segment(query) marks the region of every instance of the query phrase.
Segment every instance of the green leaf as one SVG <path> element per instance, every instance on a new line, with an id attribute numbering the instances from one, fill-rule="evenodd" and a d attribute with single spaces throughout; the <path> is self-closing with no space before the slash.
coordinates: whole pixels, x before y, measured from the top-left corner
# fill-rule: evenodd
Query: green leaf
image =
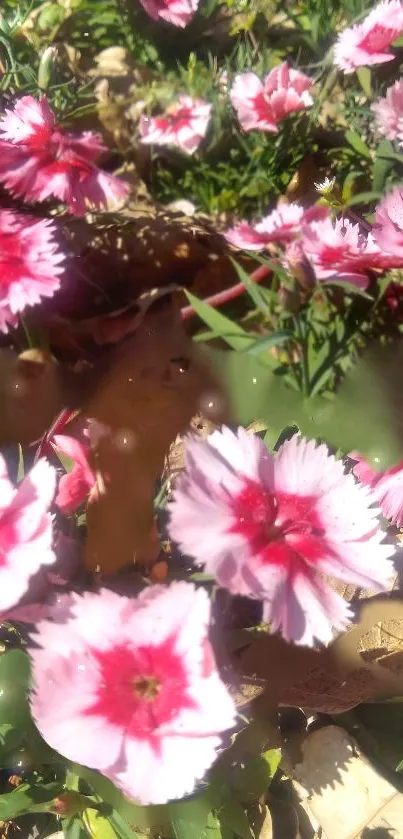
<path id="1" fill-rule="evenodd" d="M 225 352 L 204 347 L 203 353 L 226 389 L 234 421 L 244 425 L 258 419 L 266 422 L 269 431 L 278 437 L 285 426 L 296 424 L 305 435 L 327 440 L 329 444 L 347 453 L 354 449 L 358 450 L 379 468 L 385 468 L 400 461 L 403 451 L 403 435 L 399 434 L 403 388 L 401 382 L 401 370 L 403 366 L 403 341 L 397 341 L 385 351 L 378 350 L 366 354 L 360 362 L 352 367 L 334 398 L 316 397 L 304 400 L 300 393 L 291 389 L 258 359 L 243 353 Z"/>
<path id="2" fill-rule="evenodd" d="M 262 754 L 262 758 L 265 760 L 268 765 L 270 770 L 271 776 L 273 778 L 279 766 L 281 759 L 281 750 L 276 748 L 271 748 L 266 751 Z"/>
<path id="3" fill-rule="evenodd" d="M 242 351 L 247 349 L 256 343 L 256 336 L 247 332 L 237 324 L 216 310 L 208 304 L 200 300 L 188 291 L 185 291 L 187 298 L 199 316 L 215 333 L 217 337 L 221 337 L 232 349 Z M 267 355 L 262 356 L 263 363 L 273 366 L 273 359 Z"/>
<path id="4" fill-rule="evenodd" d="M 11 792 L 0 796 L 0 821 L 9 821 L 24 813 L 43 812 L 48 810 L 50 804 L 63 788 L 62 784 L 56 782 L 46 784 L 36 785 L 22 784 Z"/>
<path id="5" fill-rule="evenodd" d="M 246 290 L 256 307 L 266 316 L 269 310 L 267 305 L 260 292 L 259 288 L 250 278 L 248 274 L 242 266 L 238 264 L 235 260 L 231 258 L 231 261 L 237 273 L 239 278 L 245 287 Z"/>
<path id="6" fill-rule="evenodd" d="M 173 831 L 176 839 L 207 839 L 209 832 L 207 828 L 207 821 L 211 808 L 211 802 L 206 798 L 202 796 L 193 800 L 178 802 L 167 806 L 170 813 L 170 818 Z"/>
<path id="7" fill-rule="evenodd" d="M 350 128 L 345 134 L 345 139 L 351 146 L 354 150 L 364 157 L 368 159 L 372 160 L 372 156 L 371 151 L 364 141 L 356 131 Z"/>
<path id="8" fill-rule="evenodd" d="M 11 650 L 0 655 L 0 723 L 3 725 L 7 723 L 15 727 L 23 728 L 25 724 L 30 722 L 30 714 L 27 699 L 27 692 L 30 682 L 30 664 L 28 656 L 20 650 Z"/>
<path id="9" fill-rule="evenodd" d="M 80 817 L 76 816 L 72 818 L 65 819 L 62 821 L 63 827 L 63 835 L 64 839 L 88 839 L 88 833 L 84 826 Z"/>
<path id="10" fill-rule="evenodd" d="M 24 458 L 22 446 L 18 443 L 18 460 L 17 479 L 17 483 L 18 483 L 23 480 L 25 472 L 24 463 Z"/>
<path id="11" fill-rule="evenodd" d="M 190 304 L 191 304 L 199 316 L 216 335 L 226 341 L 231 348 L 237 350 L 242 350 L 254 342 L 255 338 L 251 336 L 240 326 L 216 310 L 208 304 L 202 301 L 186 290 L 185 292 Z"/>
<path id="12" fill-rule="evenodd" d="M 372 189 L 381 193 L 384 189 L 388 172 L 393 168 L 393 161 L 387 158 L 388 153 L 393 152 L 393 147 L 390 141 L 386 140 L 382 140 L 379 144 L 375 152 L 375 158 L 372 171 Z"/>
<path id="13" fill-rule="evenodd" d="M 357 69 L 356 72 L 359 81 L 364 92 L 368 99 L 372 99 L 371 72 L 369 68 L 362 66 Z"/>
<path id="14" fill-rule="evenodd" d="M 231 785 L 240 799 L 246 803 L 251 802 L 259 798 L 266 793 L 270 784 L 272 777 L 270 764 L 266 761 L 262 755 L 253 757 L 233 768 L 231 776 Z"/>
<path id="15" fill-rule="evenodd" d="M 89 808 L 82 813 L 82 820 L 87 832 L 92 839 L 119 839 L 119 836 L 115 830 L 108 817 L 93 808 Z"/>
<path id="16" fill-rule="evenodd" d="M 242 839 L 253 839 L 253 834 L 249 824 L 249 822 L 244 809 L 240 803 L 234 798 L 232 798 L 225 802 L 219 813 L 219 818 L 221 826 L 231 830 L 238 836 L 242 837 Z"/>
<path id="17" fill-rule="evenodd" d="M 262 336 L 255 340 L 250 346 L 243 350 L 243 352 L 255 356 L 259 355 L 273 347 L 290 339 L 291 337 L 290 333 L 283 330 L 278 330 L 276 331 Z"/>
<path id="18" fill-rule="evenodd" d="M 381 191 L 377 191 L 373 190 L 354 194 L 345 204 L 346 207 L 350 207 L 363 204 L 364 205 L 377 201 L 381 195 Z"/>
<path id="19" fill-rule="evenodd" d="M 113 810 L 109 816 L 109 820 L 119 838 L 120 839 L 143 839 L 147 834 L 138 832 L 131 828 L 129 824 L 124 820 L 116 810 Z"/>
<path id="20" fill-rule="evenodd" d="M 387 159 L 403 163 L 403 155 L 398 153 L 393 150 L 393 145 L 392 147 L 390 143 L 390 148 L 386 148 L 386 146 L 380 150 L 380 146 L 378 147 L 377 154 L 380 159 Z"/>

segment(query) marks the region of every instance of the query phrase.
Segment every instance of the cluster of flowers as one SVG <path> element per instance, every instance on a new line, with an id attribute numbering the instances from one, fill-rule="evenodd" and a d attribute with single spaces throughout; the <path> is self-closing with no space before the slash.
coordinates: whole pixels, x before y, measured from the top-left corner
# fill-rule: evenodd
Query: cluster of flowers
<path id="1" fill-rule="evenodd" d="M 235 704 L 219 674 L 208 636 L 211 617 L 207 592 L 186 581 L 149 587 L 138 596 L 123 596 L 104 588 L 95 592 L 62 594 L 42 604 L 37 616 L 20 608 L 19 620 L 36 621 L 29 646 L 33 669 L 32 714 L 42 735 L 50 745 L 67 758 L 103 772 L 127 794 L 144 803 L 158 803 L 190 793 L 214 761 L 222 745 L 222 734 L 236 726 Z M 287 639 L 299 644 L 329 643 L 335 631 L 343 629 L 353 620 L 349 605 L 331 586 L 330 579 L 378 590 L 386 589 L 393 573 L 393 546 L 384 544 L 377 503 L 389 493 L 389 485 L 358 462 L 361 483 L 322 445 L 296 435 L 272 455 L 259 437 L 239 428 L 236 432 L 224 427 L 204 441 L 190 438 L 187 443 L 187 464 L 176 486 L 169 507 L 169 534 L 185 553 L 215 576 L 218 586 L 262 602 L 264 619 Z M 20 604 L 39 575 L 54 565 L 56 577 L 60 561 L 50 509 L 56 492 L 56 470 L 42 457 L 16 489 L 10 482 L 4 460 L 0 456 L 0 618 L 15 619 Z M 96 477 L 89 464 L 89 448 L 66 436 L 54 439 L 55 446 L 76 459 L 73 471 L 61 479 L 55 503 L 68 514 L 94 493 Z"/>
<path id="2" fill-rule="evenodd" d="M 306 209 L 297 203 L 281 204 L 256 224 L 241 222 L 226 232 L 226 239 L 236 247 L 247 250 L 260 251 L 266 248 L 280 249 L 281 259 L 292 274 L 296 270 L 307 268 L 307 274 L 314 280 L 328 283 L 337 282 L 347 282 L 365 290 L 369 282 L 368 272 L 389 270 L 403 267 L 403 187 L 395 187 L 381 201 L 377 207 L 372 231 L 364 234 L 359 223 L 353 223 L 342 216 L 333 221 L 328 207 L 316 206 Z"/>
<path id="3" fill-rule="evenodd" d="M 97 209 L 123 199 L 127 194 L 127 184 L 97 167 L 96 161 L 106 149 L 99 135 L 89 131 L 73 135 L 59 127 L 45 97 L 38 101 L 33 96 L 24 96 L 17 101 L 13 109 L 7 110 L 0 119 L 0 181 L 12 195 L 33 202 L 54 198 L 66 204 L 69 211 L 77 216 L 83 214 L 89 206 Z M 58 230 L 55 222 L 35 217 L 9 209 L 1 209 L 0 214 L 0 258 L 1 272 L 0 295 L 0 330 L 4 332 L 17 323 L 17 316 L 27 307 L 39 303 L 42 298 L 52 296 L 59 288 L 64 271 L 66 255 L 58 242 Z"/>
<path id="4" fill-rule="evenodd" d="M 362 66 L 376 65 L 393 60 L 394 56 L 388 49 L 403 32 L 403 7 L 400 0 L 382 0 L 361 22 L 346 29 L 339 34 L 334 49 L 334 63 L 342 71 L 349 73 Z M 160 19 L 182 28 L 188 24 L 197 10 L 199 0 L 141 0 L 143 7 L 154 20 Z M 245 82 L 248 98 L 254 91 L 266 111 L 264 98 L 274 92 L 269 83 L 265 90 L 253 74 L 245 74 Z M 311 104 L 309 97 L 305 94 L 306 104 Z M 295 91 L 302 95 L 306 88 Z M 276 110 L 276 97 L 274 97 L 274 110 Z M 238 87 L 241 95 L 242 88 Z"/>
<path id="5" fill-rule="evenodd" d="M 245 131 L 258 130 L 277 133 L 279 124 L 287 115 L 314 105 L 311 90 L 313 81 L 310 77 L 289 67 L 287 61 L 274 68 L 262 81 L 254 72 L 247 72 L 237 75 L 230 90 L 230 98 L 241 126 Z M 403 6 L 400 0 L 382 0 L 362 22 L 346 29 L 339 36 L 334 48 L 334 60 L 336 67 L 348 74 L 362 66 L 375 65 L 393 60 L 394 56 L 387 48 L 403 33 Z M 142 142 L 176 146 L 186 153 L 193 154 L 206 134 L 211 115 L 211 106 L 203 100 L 182 96 L 161 115 L 154 117 L 143 117 L 139 125 Z M 403 80 L 399 80 L 387 90 L 386 97 L 372 106 L 377 118 L 380 131 L 390 139 L 398 139 L 403 145 Z M 154 19 L 159 17 L 179 26 L 185 26 L 196 10 L 198 3 L 185 0 L 142 0 L 143 6 Z"/>

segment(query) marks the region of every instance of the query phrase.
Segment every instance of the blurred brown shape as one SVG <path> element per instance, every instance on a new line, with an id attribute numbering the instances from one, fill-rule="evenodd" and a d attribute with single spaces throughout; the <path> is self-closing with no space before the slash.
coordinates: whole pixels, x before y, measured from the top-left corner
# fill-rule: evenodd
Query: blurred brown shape
<path id="1" fill-rule="evenodd" d="M 258 636 L 239 656 L 239 664 L 243 674 L 267 680 L 266 691 L 256 700 L 256 708 L 261 707 L 262 711 L 281 705 L 302 707 L 312 711 L 334 714 L 343 712 L 365 701 L 403 695 L 403 640 L 397 649 L 396 634 L 392 639 L 392 657 L 386 641 L 388 633 L 384 633 L 384 647 L 371 658 L 368 648 L 364 649 L 363 638 L 370 644 L 374 628 L 381 626 L 399 625 L 401 631 L 403 624 L 403 602 L 398 592 L 387 595 L 378 595 L 359 602 L 357 622 L 350 630 L 340 636 L 327 648 L 315 650 L 288 644 L 277 635 Z"/>
<path id="2" fill-rule="evenodd" d="M 107 492 L 89 507 L 87 518 L 86 564 L 89 569 L 111 574 L 125 565 L 153 557 L 153 500 L 157 478 L 162 472 L 169 447 L 177 434 L 184 430 L 197 410 L 202 396 L 209 393 L 209 401 L 213 402 L 212 415 L 217 420 L 223 419 L 224 408 L 223 399 L 209 371 L 198 357 L 196 349 L 184 332 L 173 303 L 169 299 L 148 312 L 135 334 L 117 348 L 102 382 L 86 405 L 85 413 L 106 425 L 110 430 L 108 435 L 102 438 L 96 453 L 96 463 L 102 474 L 108 475 Z"/>

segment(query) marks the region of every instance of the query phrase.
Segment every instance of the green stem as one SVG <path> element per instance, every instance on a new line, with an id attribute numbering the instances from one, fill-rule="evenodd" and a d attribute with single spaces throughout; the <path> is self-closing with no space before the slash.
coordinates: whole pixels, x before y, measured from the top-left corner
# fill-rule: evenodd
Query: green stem
<path id="1" fill-rule="evenodd" d="M 300 316 L 299 315 L 294 318 L 299 345 L 301 352 L 301 367 L 302 391 L 304 398 L 308 398 L 310 394 L 310 381 L 307 346 L 306 334 L 304 334 L 302 323 Z"/>

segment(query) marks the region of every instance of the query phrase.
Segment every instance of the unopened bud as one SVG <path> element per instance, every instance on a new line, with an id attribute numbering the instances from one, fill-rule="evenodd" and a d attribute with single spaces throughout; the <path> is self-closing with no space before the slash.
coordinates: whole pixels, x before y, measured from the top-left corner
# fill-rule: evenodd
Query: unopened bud
<path id="1" fill-rule="evenodd" d="M 87 797 L 73 790 L 68 790 L 53 800 L 49 808 L 50 811 L 61 817 L 70 817 L 84 810 L 88 807 L 89 801 Z"/>
<path id="2" fill-rule="evenodd" d="M 57 46 L 51 46 L 46 47 L 41 56 L 38 71 L 38 85 L 40 89 L 44 91 L 47 90 L 51 81 L 54 67 L 58 52 Z"/>
<path id="3" fill-rule="evenodd" d="M 303 249 L 302 242 L 296 240 L 287 247 L 284 257 L 285 265 L 290 273 L 304 290 L 312 289 L 316 282 L 313 268 L 305 254 Z"/>

